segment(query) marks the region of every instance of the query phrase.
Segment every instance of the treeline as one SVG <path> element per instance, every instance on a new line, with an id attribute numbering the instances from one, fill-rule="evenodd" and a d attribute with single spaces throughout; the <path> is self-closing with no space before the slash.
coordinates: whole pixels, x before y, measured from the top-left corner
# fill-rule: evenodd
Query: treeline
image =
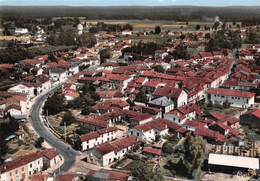
<path id="1" fill-rule="evenodd" d="M 86 17 L 86 19 L 139 19 L 162 20 L 174 20 L 179 21 L 202 20 L 209 19 L 218 16 L 224 21 L 239 21 L 250 22 L 250 24 L 260 23 L 260 6 L 252 7 L 199 7 L 189 6 L 149 7 L 65 7 L 67 6 L 59 7 L 32 7 L 17 7 L 5 6 L 1 8 L 0 16 L 5 19 L 11 18 L 24 17 L 42 18 L 51 17 Z"/>
<path id="2" fill-rule="evenodd" d="M 67 50 L 76 48 L 76 46 L 48 46 L 44 47 L 27 48 L 21 47 L 12 47 L 0 50 L 0 63 L 8 63 L 13 64 L 18 62 L 24 59 L 30 59 L 41 55 L 50 54 L 57 51 L 67 51 Z"/>
<path id="3" fill-rule="evenodd" d="M 54 34 L 50 35 L 47 39 L 47 41 L 50 45 L 59 46 L 57 45 L 64 46 L 80 46 L 89 47 L 89 48 L 93 46 L 97 43 L 96 36 L 95 38 L 94 34 L 88 33 L 83 33 L 80 35 L 76 33 L 72 32 L 63 32 L 58 34 Z"/>

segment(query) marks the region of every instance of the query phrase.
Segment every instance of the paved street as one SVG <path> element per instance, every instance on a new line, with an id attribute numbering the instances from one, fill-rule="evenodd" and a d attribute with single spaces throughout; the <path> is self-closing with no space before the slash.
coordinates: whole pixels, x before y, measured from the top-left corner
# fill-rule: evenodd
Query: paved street
<path id="1" fill-rule="evenodd" d="M 30 114 L 30 118 L 31 124 L 36 132 L 42 137 L 46 140 L 45 141 L 58 151 L 63 157 L 64 158 L 64 162 L 61 167 L 57 170 L 54 172 L 57 174 L 64 172 L 70 169 L 73 165 L 76 159 L 76 155 L 79 153 L 74 150 L 68 145 L 53 135 L 49 130 L 43 123 L 41 120 L 40 115 L 41 107 L 48 95 L 58 89 L 59 85 L 44 94 L 38 96 L 32 106 Z"/>

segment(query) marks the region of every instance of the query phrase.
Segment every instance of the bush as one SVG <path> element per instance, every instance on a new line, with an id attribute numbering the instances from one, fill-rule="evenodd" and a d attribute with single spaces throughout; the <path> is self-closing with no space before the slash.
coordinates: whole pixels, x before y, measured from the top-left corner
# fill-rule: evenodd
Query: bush
<path id="1" fill-rule="evenodd" d="M 35 141 L 35 147 L 38 148 L 42 148 L 42 143 L 44 142 L 44 138 L 40 137 Z"/>
<path id="2" fill-rule="evenodd" d="M 61 124 L 60 122 L 60 126 L 66 125 L 65 124 L 65 122 L 67 126 L 75 122 L 76 120 L 74 116 L 72 115 L 71 111 L 67 111 L 64 115 Z"/>

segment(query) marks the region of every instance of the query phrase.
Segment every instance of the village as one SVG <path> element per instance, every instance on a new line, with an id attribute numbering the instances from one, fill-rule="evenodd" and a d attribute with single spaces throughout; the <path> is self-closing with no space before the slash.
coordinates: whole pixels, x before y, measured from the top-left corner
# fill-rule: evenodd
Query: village
<path id="1" fill-rule="evenodd" d="M 169 31 L 155 24 L 153 32 L 136 30 L 129 24 L 117 24 L 118 29 L 112 32 L 108 30 L 113 23 L 91 23 L 81 20 L 75 27 L 70 27 L 77 37 L 75 41 L 84 44 L 54 51 L 21 60 L 15 63 L 1 63 L 0 119 L 1 131 L 1 150 L 0 181 L 30 180 L 35 181 L 56 180 L 60 181 L 97 179 L 103 180 L 179 180 L 184 178 L 192 180 L 238 180 L 259 179 L 260 131 L 260 94 L 259 90 L 260 80 L 260 44 L 250 42 L 255 31 L 259 32 L 259 26 L 246 26 L 242 27 L 241 23 L 224 23 L 217 19 L 209 25 L 190 25 L 193 29 Z M 33 33 L 25 28 L 15 27 L 8 30 L 12 35 L 1 35 L 1 37 L 15 39 L 16 45 L 27 45 L 45 48 L 51 42 L 41 25 Z M 224 38 L 233 45 L 225 48 L 215 42 Z M 82 36 L 91 31 L 91 44 L 85 45 Z M 100 30 L 96 30 L 101 27 L 107 27 Z"/>

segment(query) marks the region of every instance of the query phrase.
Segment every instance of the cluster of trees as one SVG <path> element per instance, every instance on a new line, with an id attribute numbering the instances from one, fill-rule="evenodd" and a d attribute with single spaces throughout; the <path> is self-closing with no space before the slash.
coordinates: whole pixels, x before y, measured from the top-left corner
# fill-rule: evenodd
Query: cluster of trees
<path id="1" fill-rule="evenodd" d="M 92 111 L 93 113 L 92 106 L 94 106 L 97 100 L 98 102 L 100 99 L 100 98 L 96 92 L 96 91 L 95 87 L 91 84 L 84 84 L 84 85 L 80 90 L 80 96 L 72 101 L 68 102 L 67 108 L 81 109 L 81 114 L 85 115 L 89 115 Z"/>
<path id="2" fill-rule="evenodd" d="M 47 99 L 43 108 L 44 110 L 44 112 L 46 115 L 48 111 L 48 115 L 54 115 L 61 112 L 65 110 L 65 99 L 64 95 L 57 92 L 52 95 L 52 96 Z"/>
<path id="3" fill-rule="evenodd" d="M 54 34 L 50 35 L 47 39 L 47 42 L 51 45 L 58 46 L 56 45 L 74 46 L 82 46 L 87 47 L 89 48 L 94 46 L 97 42 L 96 38 L 93 34 L 89 33 L 84 33 L 80 35 L 77 34 L 73 32 L 62 32 L 58 34 Z"/>
<path id="4" fill-rule="evenodd" d="M 220 15 L 220 18 L 226 21 L 250 21 L 250 25 L 251 24 L 259 23 L 259 19 L 260 15 L 259 7 L 223 7 L 219 8 L 217 7 L 213 8 L 203 7 L 191 7 L 187 6 L 179 7 L 181 6 L 155 7 L 157 8 L 151 7 L 67 7 L 62 7 L 20 7 L 18 11 L 16 7 L 5 7 L 1 8 L 0 16 L 5 19 L 29 19 L 33 17 L 42 17 L 46 18 L 55 17 L 85 17 L 90 20 L 95 19 L 138 19 L 145 20 L 143 19 L 160 20 L 171 20 L 182 21 L 199 20 L 199 19 L 203 20 L 207 17 L 212 18 L 216 16 L 216 15 Z"/>
<path id="5" fill-rule="evenodd" d="M 16 120 L 12 120 L 10 117 L 8 121 L 8 119 L 4 121 L 4 120 L 0 120 L 3 121 L 3 122 L 0 123 L 0 131 L 1 129 L 0 134 L 0 164 L 4 161 L 4 157 L 7 152 L 8 148 L 7 144 L 5 140 L 6 137 L 10 135 L 14 132 L 18 130 L 19 129 L 19 125 L 17 121 Z"/>
<path id="6" fill-rule="evenodd" d="M 252 30 L 250 30 L 247 32 L 247 36 L 245 40 L 245 43 L 252 44 L 258 44 L 260 41 L 260 37 L 258 36 L 257 35 L 256 31 Z"/>
<path id="7" fill-rule="evenodd" d="M 227 49 L 240 48 L 242 43 L 241 36 L 240 38 L 240 33 L 236 31 L 235 32 L 231 31 L 226 32 L 225 30 L 219 30 L 212 36 L 206 45 L 205 49 L 207 50 L 205 51 L 218 51 L 222 49 Z"/>
<path id="8" fill-rule="evenodd" d="M 137 54 L 142 56 L 145 55 L 154 55 L 154 52 L 162 47 L 162 45 L 157 44 L 153 42 L 151 42 L 145 43 L 140 41 L 140 42 L 137 43 L 130 47 L 128 47 L 122 50 L 122 54 L 128 53 L 132 53 Z"/>
<path id="9" fill-rule="evenodd" d="M 145 93 L 144 91 L 140 90 L 138 94 L 136 96 L 135 101 L 144 103 L 148 103 L 149 102 L 149 98 L 148 97 Z"/>
<path id="10" fill-rule="evenodd" d="M 195 137 L 189 134 L 185 137 L 185 138 L 184 142 L 178 147 L 177 148 L 173 148 L 173 144 L 169 143 L 165 143 L 167 144 L 163 146 L 163 151 L 170 155 L 170 156 L 166 158 L 169 158 L 167 165 L 167 168 L 174 174 L 187 177 L 191 179 L 199 180 L 201 168 L 205 158 L 205 144 L 202 138 L 198 137 Z"/>
<path id="11" fill-rule="evenodd" d="M 103 22 L 98 22 L 96 26 L 92 26 L 89 30 L 89 32 L 93 33 L 97 33 L 101 31 L 112 32 L 119 32 L 127 30 L 131 31 L 133 30 L 133 26 L 129 24 L 106 24 Z"/>
<path id="12" fill-rule="evenodd" d="M 20 47 L 16 47 L 14 48 L 8 48 L 0 50 L 0 62 L 3 63 L 10 63 L 12 64 L 24 59 L 28 58 L 32 58 L 28 51 L 24 48 Z"/>
<path id="13" fill-rule="evenodd" d="M 173 52 L 170 52 L 170 55 L 172 55 L 174 59 L 186 59 L 184 60 L 190 59 L 190 55 L 188 51 L 187 46 L 186 46 L 182 44 L 178 45 L 180 46 L 177 46 Z"/>
<path id="14" fill-rule="evenodd" d="M 133 161 L 131 169 L 132 176 L 138 180 L 139 181 L 163 181 L 165 180 L 161 171 L 157 168 L 153 169 L 153 167 L 146 162 L 141 160 L 137 160 Z"/>
<path id="15" fill-rule="evenodd" d="M 110 48 L 105 48 L 103 49 L 102 49 L 99 51 L 100 61 L 101 64 L 106 62 L 106 60 L 111 58 L 112 56 L 112 52 Z"/>
<path id="16" fill-rule="evenodd" d="M 76 119 L 71 112 L 71 111 L 68 110 L 68 112 L 67 110 L 63 116 L 62 121 L 61 120 L 60 126 L 62 126 L 66 124 L 67 126 L 72 124 L 72 123 L 76 122 Z"/>
<path id="17" fill-rule="evenodd" d="M 36 57 L 34 56 L 38 56 L 46 54 L 51 54 L 54 52 L 61 51 L 65 51 L 76 48 L 74 47 L 76 46 L 55 46 L 37 47 L 33 47 L 27 48 L 20 46 L 13 46 L 15 47 L 11 47 L 4 49 L 0 49 L 0 62 L 3 63 L 8 63 L 13 64 L 18 62 L 24 59 L 30 59 Z"/>

